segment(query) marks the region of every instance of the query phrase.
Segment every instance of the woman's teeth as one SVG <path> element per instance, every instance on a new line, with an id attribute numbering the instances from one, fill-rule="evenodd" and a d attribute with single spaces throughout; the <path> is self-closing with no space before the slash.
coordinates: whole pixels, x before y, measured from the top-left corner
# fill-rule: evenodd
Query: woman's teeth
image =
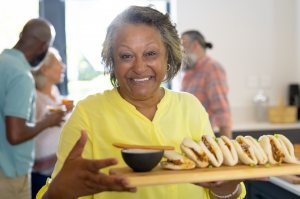
<path id="1" fill-rule="evenodd" d="M 144 82 L 148 81 L 153 77 L 147 77 L 149 78 L 137 79 L 130 79 L 134 82 L 140 82 L 138 83 L 143 82 Z"/>

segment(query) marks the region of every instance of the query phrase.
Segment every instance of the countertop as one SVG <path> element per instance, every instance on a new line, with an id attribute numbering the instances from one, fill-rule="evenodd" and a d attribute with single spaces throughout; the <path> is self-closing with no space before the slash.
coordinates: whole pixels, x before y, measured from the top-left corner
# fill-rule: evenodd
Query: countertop
<path id="1" fill-rule="evenodd" d="M 300 183 L 299 185 L 293 184 L 276 177 L 271 177 L 270 180 L 270 182 L 290 192 L 298 196 L 300 196 Z"/>
<path id="2" fill-rule="evenodd" d="M 245 131 L 249 131 L 268 130 L 280 130 L 295 129 L 299 129 L 300 131 L 300 122 L 293 123 L 289 124 L 275 124 L 267 122 L 262 122 L 248 121 L 250 122 L 233 123 L 232 127 L 232 131 L 235 132 Z"/>
<path id="3" fill-rule="evenodd" d="M 300 121 L 295 123 L 287 124 L 275 124 L 268 122 L 257 122 L 256 119 L 254 112 L 254 108 L 252 107 L 231 107 L 232 130 L 233 132 L 252 131 L 282 130 L 295 129 L 299 129 L 300 131 Z M 214 129 L 216 133 L 217 131 L 218 133 L 218 129 Z"/>

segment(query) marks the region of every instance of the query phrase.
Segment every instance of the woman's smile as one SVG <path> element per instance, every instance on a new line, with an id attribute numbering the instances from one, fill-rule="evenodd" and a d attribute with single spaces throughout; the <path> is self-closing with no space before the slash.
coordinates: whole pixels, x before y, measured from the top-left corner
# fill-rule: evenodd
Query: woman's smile
<path id="1" fill-rule="evenodd" d="M 150 77 L 139 77 L 129 78 L 129 79 L 132 83 L 134 85 L 141 86 L 148 85 L 146 84 L 150 83 L 151 79 L 152 81 L 154 77 L 152 76 L 148 76 Z"/>

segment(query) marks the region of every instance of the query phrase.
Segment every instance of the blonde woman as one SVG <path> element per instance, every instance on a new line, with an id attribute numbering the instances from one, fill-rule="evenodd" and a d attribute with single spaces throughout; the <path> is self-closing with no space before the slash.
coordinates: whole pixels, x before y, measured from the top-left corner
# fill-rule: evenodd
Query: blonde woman
<path id="1" fill-rule="evenodd" d="M 65 66 L 61 61 L 61 58 L 57 50 L 53 48 L 49 48 L 49 50 L 43 64 L 38 71 L 32 71 L 33 76 L 35 80 L 37 98 L 36 99 L 35 121 L 37 122 L 41 120 L 45 115 L 48 111 L 46 107 L 48 105 L 54 105 L 52 106 L 60 105 L 62 102 L 59 90 L 55 84 L 60 83 L 63 81 Z M 53 171 L 55 164 L 57 160 L 56 153 L 60 137 L 60 133 L 62 129 L 62 124 L 61 126 L 57 126 L 46 129 L 37 136 L 35 140 L 35 163 L 33 167 L 32 178 L 32 195 L 34 199 L 38 191 L 44 184 L 45 180 L 50 176 Z M 70 109 L 70 105 L 68 104 L 68 108 Z"/>

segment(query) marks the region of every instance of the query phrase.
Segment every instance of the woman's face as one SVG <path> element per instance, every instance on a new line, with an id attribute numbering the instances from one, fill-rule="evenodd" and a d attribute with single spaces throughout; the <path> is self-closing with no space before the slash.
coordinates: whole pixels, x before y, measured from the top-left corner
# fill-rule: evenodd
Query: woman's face
<path id="1" fill-rule="evenodd" d="M 49 55 L 52 56 L 50 64 L 48 67 L 44 67 L 46 68 L 46 70 L 44 74 L 48 82 L 55 84 L 63 82 L 64 78 L 65 67 L 64 63 L 61 62 L 61 58 L 59 57 L 57 57 L 52 54 L 53 55 Z"/>
<path id="2" fill-rule="evenodd" d="M 145 100 L 150 98 L 158 91 L 167 71 L 167 65 L 168 57 L 164 43 L 161 38 L 159 31 L 157 29 L 144 25 L 126 25 L 118 31 L 115 36 L 116 38 L 114 45 L 114 50 L 113 54 L 114 60 L 114 73 L 120 86 L 121 91 L 128 97 L 135 100 Z"/>

